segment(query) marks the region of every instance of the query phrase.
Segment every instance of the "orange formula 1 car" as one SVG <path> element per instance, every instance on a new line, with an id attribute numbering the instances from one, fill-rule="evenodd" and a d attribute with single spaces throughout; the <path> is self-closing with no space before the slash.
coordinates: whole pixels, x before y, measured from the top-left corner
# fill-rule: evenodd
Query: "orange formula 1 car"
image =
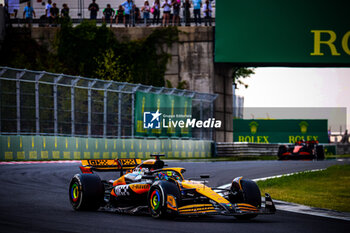
<path id="1" fill-rule="evenodd" d="M 302 159 L 307 160 L 314 160 L 312 159 L 322 160 L 325 158 L 323 146 L 318 144 L 318 141 L 299 141 L 292 145 L 281 145 L 279 146 L 278 155 L 279 160 L 298 160 Z"/>
<path id="2" fill-rule="evenodd" d="M 72 207 L 76 210 L 96 210 L 100 208 L 108 209 L 121 213 L 127 213 L 131 214 L 141 212 L 150 213 L 152 217 L 156 218 L 169 217 L 175 217 L 181 215 L 223 215 L 234 216 L 240 219 L 250 219 L 255 217 L 259 214 L 273 214 L 276 210 L 273 202 L 270 196 L 266 193 L 263 201 L 258 187 L 255 182 L 239 177 L 233 179 L 230 189 L 225 189 L 211 188 L 205 185 L 206 181 L 201 181 L 185 180 L 183 176 L 185 169 L 177 167 L 171 168 L 165 167 L 164 161 L 160 160 L 159 155 L 155 155 L 155 159 L 147 160 L 143 162 L 139 159 L 99 159 L 83 160 L 81 168 L 82 174 L 76 174 L 72 179 L 69 186 L 69 197 Z M 99 176 L 93 173 L 93 171 L 118 171 L 121 173 L 119 179 L 108 181 L 101 180 Z M 209 178 L 209 175 L 202 175 L 202 179 Z"/>

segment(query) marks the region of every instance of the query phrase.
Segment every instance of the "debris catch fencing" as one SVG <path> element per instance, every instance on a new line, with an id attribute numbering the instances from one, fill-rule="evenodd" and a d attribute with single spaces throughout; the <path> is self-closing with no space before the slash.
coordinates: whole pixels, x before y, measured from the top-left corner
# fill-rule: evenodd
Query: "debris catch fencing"
<path id="1" fill-rule="evenodd" d="M 0 67 L 0 134 L 13 135 L 40 135 L 114 138 L 135 138 L 135 93 L 139 91 L 149 93 L 188 97 L 192 98 L 192 117 L 203 120 L 213 117 L 214 111 L 214 100 L 218 97 L 214 94 L 209 94 L 171 88 L 157 87 L 135 84 L 101 80 L 61 74 L 57 74 L 41 71 L 34 71 L 4 67 Z M 213 129 L 193 128 L 192 133 L 192 139 L 213 140 Z"/>

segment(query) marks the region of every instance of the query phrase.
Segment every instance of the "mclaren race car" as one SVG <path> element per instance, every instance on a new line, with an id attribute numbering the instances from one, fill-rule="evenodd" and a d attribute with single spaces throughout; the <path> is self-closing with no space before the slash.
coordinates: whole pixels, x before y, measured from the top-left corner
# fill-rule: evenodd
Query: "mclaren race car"
<path id="1" fill-rule="evenodd" d="M 315 159 L 319 160 L 323 160 L 325 158 L 323 146 L 318 144 L 318 141 L 299 141 L 292 145 L 280 145 L 278 151 L 278 156 L 279 160 L 296 160 L 300 159 L 311 160 Z"/>
<path id="2" fill-rule="evenodd" d="M 154 155 L 155 159 L 147 160 L 143 162 L 139 159 L 100 159 L 82 160 L 82 166 L 80 166 L 81 174 L 76 174 L 71 180 L 69 187 L 69 200 L 74 210 L 95 210 L 100 209 L 111 210 L 120 213 L 125 213 L 134 214 L 141 211 L 148 213 L 155 218 L 195 215 L 221 215 L 234 216 L 240 219 L 250 219 L 255 217 L 260 214 L 273 214 L 276 210 L 273 202 L 270 196 L 266 194 L 262 201 L 260 190 L 255 182 L 239 177 L 233 179 L 230 189 L 211 188 L 207 186 L 205 180 L 200 181 L 186 180 L 183 176 L 185 169 L 178 167 L 168 168 L 160 158 L 161 155 Z M 108 181 L 99 179 L 101 178 L 93 171 L 119 171 L 121 176 L 117 179 Z M 209 175 L 202 175 L 202 179 L 209 178 Z"/>

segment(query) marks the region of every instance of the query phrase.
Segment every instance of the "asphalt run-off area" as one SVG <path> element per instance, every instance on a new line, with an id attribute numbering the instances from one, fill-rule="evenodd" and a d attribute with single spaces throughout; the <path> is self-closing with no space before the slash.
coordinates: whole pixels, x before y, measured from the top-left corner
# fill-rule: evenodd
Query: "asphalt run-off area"
<path id="1" fill-rule="evenodd" d="M 158 220 L 146 215 L 132 216 L 100 211 L 94 212 L 79 212 L 72 209 L 68 197 L 68 187 L 70 179 L 74 174 L 79 173 L 79 163 L 41 163 L 33 164 L 28 163 L 24 164 L 0 164 L 0 232 L 178 232 L 280 232 L 348 232 L 350 225 L 350 221 L 343 220 L 279 210 L 273 215 L 263 215 L 249 221 L 238 220 L 233 217 L 217 216 L 203 217 L 179 218 L 172 220 Z M 246 178 L 253 179 L 309 170 L 326 168 L 332 165 L 349 164 L 349 160 L 338 161 L 333 159 L 324 161 L 253 161 L 231 162 L 191 162 L 165 161 L 170 167 L 176 166 L 186 168 L 185 178 L 199 177 L 202 173 L 209 174 L 208 185 L 212 187 L 224 185 L 231 182 L 234 177 L 242 176 Z M 103 179 L 115 179 L 117 174 L 113 172 L 99 173 Z"/>

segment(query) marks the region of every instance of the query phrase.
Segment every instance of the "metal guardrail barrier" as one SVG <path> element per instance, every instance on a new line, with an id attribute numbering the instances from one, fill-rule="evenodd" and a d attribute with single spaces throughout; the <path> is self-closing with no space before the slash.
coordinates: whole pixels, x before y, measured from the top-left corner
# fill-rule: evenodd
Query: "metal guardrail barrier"
<path id="1" fill-rule="evenodd" d="M 217 143 L 216 144 L 216 156 L 221 157 L 225 157 L 246 156 L 251 156 L 270 155 L 277 155 L 279 144 L 265 144 L 249 143 L 219 142 Z"/>
<path id="2" fill-rule="evenodd" d="M 32 19 L 31 23 L 35 25 L 35 24 L 45 26 L 48 24 L 48 20 L 44 19 L 35 18 L 33 19 Z M 11 18 L 9 22 L 13 25 L 20 24 L 25 24 L 27 23 L 26 19 L 20 18 Z M 90 20 L 88 19 L 84 19 L 74 18 L 70 21 L 74 24 L 78 24 L 82 22 L 84 20 Z M 146 26 L 143 18 L 140 18 L 136 24 L 135 23 L 136 27 L 145 26 Z M 102 24 L 104 19 L 100 18 L 102 19 L 97 19 L 95 20 L 97 24 Z M 147 22 L 150 26 L 153 22 L 153 18 L 149 18 L 148 20 L 147 18 Z M 125 27 L 123 23 L 116 24 L 115 19 L 113 19 L 113 25 L 119 25 L 123 27 Z M 195 19 L 190 17 L 189 21 L 191 24 L 195 24 Z M 212 18 L 211 21 L 212 26 L 215 26 L 215 18 Z M 205 24 L 205 20 L 203 17 L 201 20 L 201 25 L 204 26 Z M 158 26 L 161 26 L 162 22 L 162 18 L 160 18 L 159 21 Z M 169 25 L 172 25 L 172 16 L 169 20 Z M 182 19 L 181 22 L 180 22 L 182 26 L 185 26 L 185 23 Z M 106 24 L 109 24 L 109 21 L 106 21 Z M 194 25 L 190 25 L 193 26 L 195 26 Z"/>
<path id="3" fill-rule="evenodd" d="M 266 155 L 271 156 L 277 156 L 279 146 L 286 143 L 277 144 L 277 143 L 272 144 L 272 143 L 268 144 L 262 143 L 246 143 L 224 142 L 217 142 L 215 146 L 216 148 L 216 157 L 223 157 L 256 156 L 261 156 Z M 325 155 L 341 155 L 350 153 L 350 144 L 323 144 L 325 151 Z"/>
<path id="4" fill-rule="evenodd" d="M 144 85 L 101 80 L 61 74 L 57 74 L 41 71 L 34 71 L 4 67 L 0 67 L 0 134 L 17 135 L 41 135 L 66 136 L 117 138 L 134 138 L 134 107 L 136 90 L 148 93 L 192 97 L 192 113 L 197 113 L 197 119 L 206 119 L 213 116 L 213 105 L 217 95 L 170 88 L 148 86 Z M 212 140 L 213 135 L 212 131 L 203 133 L 202 128 L 192 130 L 192 138 Z"/>

